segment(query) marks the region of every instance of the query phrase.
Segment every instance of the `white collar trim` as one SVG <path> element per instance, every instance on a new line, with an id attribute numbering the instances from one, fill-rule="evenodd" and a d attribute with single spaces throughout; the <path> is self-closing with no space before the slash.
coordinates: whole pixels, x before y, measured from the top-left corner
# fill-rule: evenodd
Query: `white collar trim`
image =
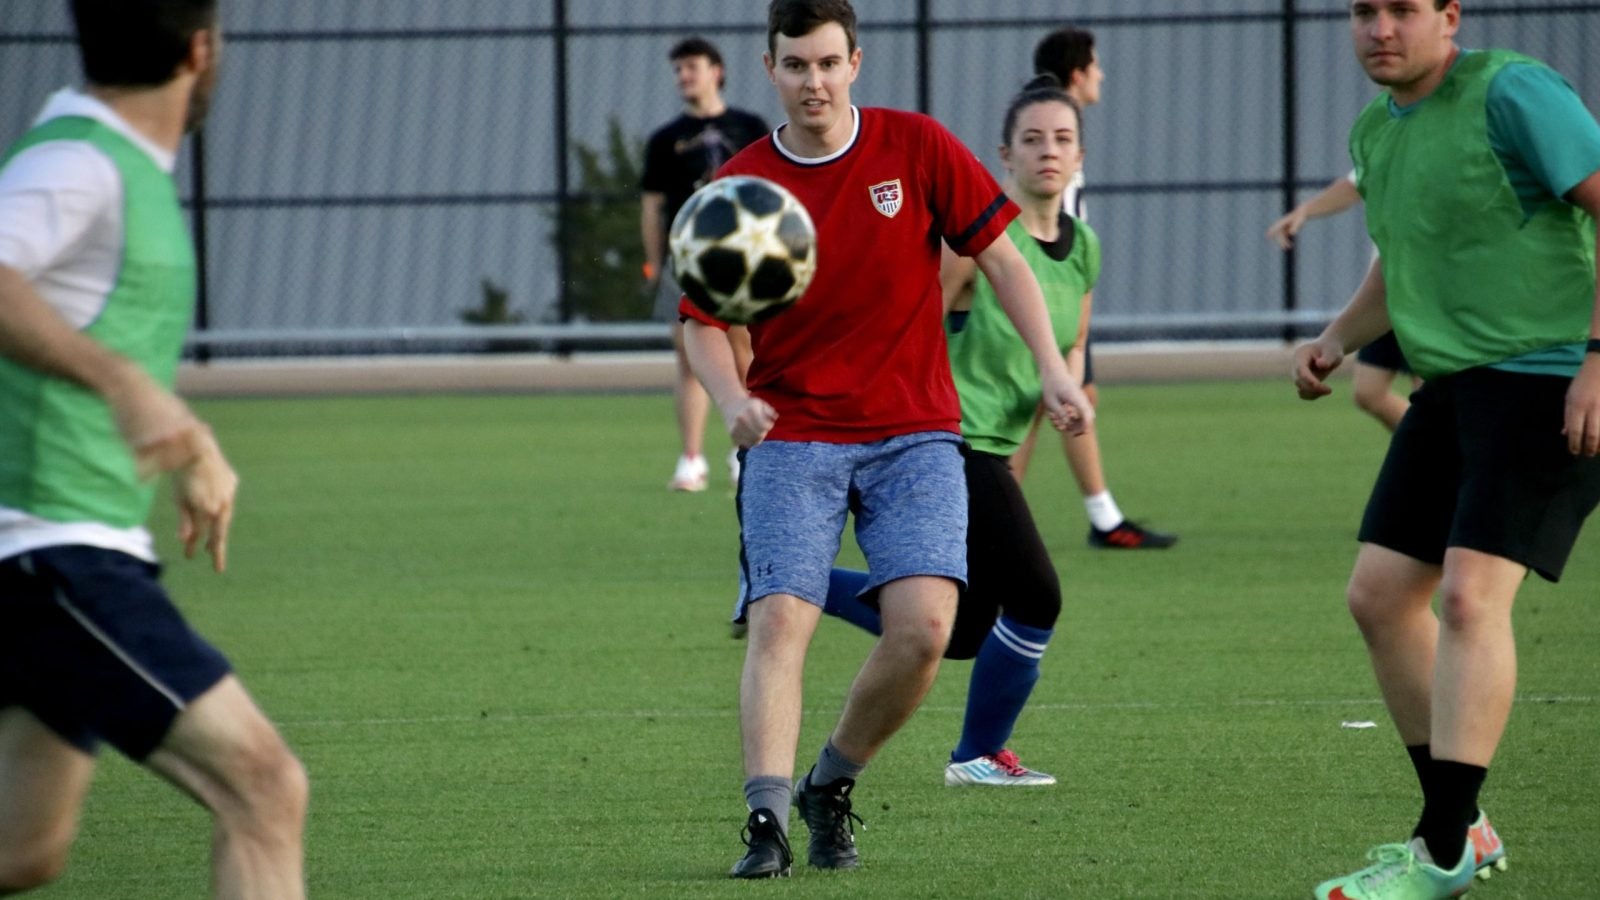
<path id="1" fill-rule="evenodd" d="M 90 118 L 110 128 L 127 139 L 144 152 L 166 172 L 172 173 L 176 166 L 176 155 L 159 146 L 135 130 L 108 105 L 91 95 L 72 88 L 63 88 L 50 95 L 35 122 L 36 126 L 52 119 L 72 116 Z"/>
<path id="2" fill-rule="evenodd" d="M 853 119 L 851 134 L 844 146 L 830 154 L 819 157 L 803 157 L 789 150 L 779 139 L 779 134 L 789 126 L 787 122 L 774 130 L 772 134 L 773 144 L 782 155 L 796 164 L 809 166 L 825 164 L 839 158 L 848 152 L 855 144 L 860 134 L 861 120 L 859 109 L 852 103 L 851 110 Z"/>

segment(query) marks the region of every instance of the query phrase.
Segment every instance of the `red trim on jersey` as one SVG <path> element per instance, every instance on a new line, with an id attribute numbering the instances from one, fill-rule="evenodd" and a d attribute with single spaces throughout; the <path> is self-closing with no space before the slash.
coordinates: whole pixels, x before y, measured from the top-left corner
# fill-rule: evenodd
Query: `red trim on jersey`
<path id="1" fill-rule="evenodd" d="M 796 306 L 751 328 L 754 359 L 748 377 L 749 389 L 779 412 L 769 439 L 842 443 L 873 441 L 920 431 L 959 432 L 960 408 L 949 370 L 943 327 L 939 271 L 941 238 L 963 255 L 976 255 L 991 245 L 1019 211 L 976 157 L 945 128 L 925 115 L 885 109 L 860 109 L 860 127 L 854 145 L 837 157 L 813 165 L 792 160 L 775 148 L 772 134 L 754 143 L 728 162 L 718 175 L 755 175 L 783 184 L 805 205 L 818 231 L 818 272 Z M 679 313 L 713 327 L 726 328 L 684 299 Z M 882 186 L 898 180 L 898 197 Z"/>

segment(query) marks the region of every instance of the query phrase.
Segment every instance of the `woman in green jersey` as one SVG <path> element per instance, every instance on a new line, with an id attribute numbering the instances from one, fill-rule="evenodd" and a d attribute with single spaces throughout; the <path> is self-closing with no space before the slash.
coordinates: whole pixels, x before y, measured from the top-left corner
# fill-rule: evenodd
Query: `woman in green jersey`
<path id="1" fill-rule="evenodd" d="M 949 315 L 947 331 L 952 371 L 961 400 L 965 463 L 969 495 L 968 574 L 947 658 L 975 658 L 962 735 L 945 771 L 946 785 L 1050 785 L 1055 777 L 1025 768 L 1005 745 L 1036 681 L 1061 605 L 1060 582 L 1008 460 L 1029 432 L 1042 390 L 1030 352 L 1003 313 L 993 290 L 973 263 L 947 250 L 941 275 Z M 1007 230 L 1039 281 L 1060 347 L 1072 374 L 1080 380 L 1091 295 L 1100 267 L 1099 239 L 1087 225 L 1063 212 L 1062 197 L 1083 163 L 1080 112 L 1051 75 L 1030 82 L 1006 109 L 1000 155 L 1008 174 L 1003 188 L 1022 210 Z M 874 631 L 877 622 L 870 597 L 859 597 L 865 574 L 835 569 L 825 610 Z"/>

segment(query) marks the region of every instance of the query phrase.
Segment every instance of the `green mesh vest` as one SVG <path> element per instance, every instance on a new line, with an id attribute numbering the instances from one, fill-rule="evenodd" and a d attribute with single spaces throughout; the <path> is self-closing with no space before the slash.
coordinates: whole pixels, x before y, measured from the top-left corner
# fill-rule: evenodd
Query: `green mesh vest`
<path id="1" fill-rule="evenodd" d="M 975 281 L 971 309 L 961 330 L 947 334 L 952 374 L 961 403 L 963 436 L 975 450 L 1005 456 L 1013 454 L 1026 436 L 1043 392 L 1034 358 L 1005 313 L 987 279 L 980 275 Z M 1012 221 L 1006 231 L 1032 269 L 1043 293 L 1057 342 L 1063 354 L 1077 340 L 1083 295 L 1094 287 L 1100 268 L 1100 244 L 1096 235 L 1083 221 L 1074 221 L 1075 235 L 1072 248 L 1065 260 L 1053 260 L 1023 226 L 1020 217 Z"/>
<path id="2" fill-rule="evenodd" d="M 1464 52 L 1436 91 L 1400 116 L 1391 115 L 1387 92 L 1365 107 L 1353 127 L 1350 142 L 1370 233 L 1381 254 L 1389 314 L 1408 361 L 1418 374 L 1427 379 L 1586 339 L 1595 296 L 1595 221 L 1581 210 L 1566 203 L 1551 202 L 1527 217 L 1489 141 L 1486 101 L 1491 80 L 1509 62 L 1540 64 L 1527 57 L 1504 51 Z"/>
<path id="3" fill-rule="evenodd" d="M 0 357 L 0 504 L 51 521 L 101 523 L 124 529 L 144 524 L 155 486 L 138 482 L 132 456 L 120 437 L 108 407 L 97 395 L 63 380 L 47 377 Z M 196 285 L 194 252 L 172 178 L 142 150 L 107 126 L 86 117 L 60 117 L 41 124 L 23 136 L 5 155 L 2 166 L 23 149 L 54 140 L 84 141 L 98 148 L 115 164 L 123 185 L 124 244 L 118 278 L 98 317 L 84 329 L 84 333 L 142 366 L 162 384 L 171 386 L 183 340 L 192 317 Z"/>

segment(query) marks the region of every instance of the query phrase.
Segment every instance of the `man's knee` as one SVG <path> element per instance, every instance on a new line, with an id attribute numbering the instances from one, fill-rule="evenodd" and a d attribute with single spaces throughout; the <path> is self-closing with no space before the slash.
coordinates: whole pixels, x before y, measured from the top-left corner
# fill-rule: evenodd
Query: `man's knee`
<path id="1" fill-rule="evenodd" d="M 255 824 L 270 824 L 276 828 L 293 826 L 296 830 L 303 821 L 309 798 L 309 780 L 303 765 L 274 732 L 270 738 L 256 741 L 241 754 L 233 776 L 235 780 L 234 792 L 241 800 L 239 812 Z"/>
<path id="2" fill-rule="evenodd" d="M 1364 578 L 1358 573 L 1347 586 L 1346 601 L 1350 614 L 1363 632 L 1381 631 L 1398 617 L 1400 604 L 1394 602 L 1393 592 L 1385 584 L 1370 578 Z"/>
<path id="3" fill-rule="evenodd" d="M 934 613 L 925 613 L 885 619 L 882 641 L 913 664 L 923 666 L 936 666 L 952 640 L 953 616 Z"/>

